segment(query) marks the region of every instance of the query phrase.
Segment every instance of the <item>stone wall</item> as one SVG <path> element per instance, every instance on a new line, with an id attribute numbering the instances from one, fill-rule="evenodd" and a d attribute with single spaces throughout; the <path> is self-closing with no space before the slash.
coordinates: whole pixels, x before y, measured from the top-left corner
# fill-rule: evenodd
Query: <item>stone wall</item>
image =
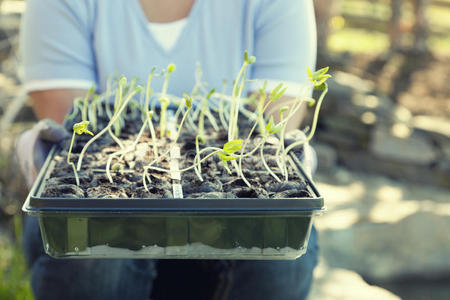
<path id="1" fill-rule="evenodd" d="M 336 164 L 342 164 L 353 170 L 378 173 L 402 180 L 450 187 L 450 120 L 421 116 L 414 116 L 404 107 L 398 105 L 386 97 L 375 92 L 373 84 L 348 73 L 338 72 L 329 81 L 329 93 L 325 99 L 319 119 L 319 128 L 314 139 L 319 158 L 319 169 L 331 171 Z"/>

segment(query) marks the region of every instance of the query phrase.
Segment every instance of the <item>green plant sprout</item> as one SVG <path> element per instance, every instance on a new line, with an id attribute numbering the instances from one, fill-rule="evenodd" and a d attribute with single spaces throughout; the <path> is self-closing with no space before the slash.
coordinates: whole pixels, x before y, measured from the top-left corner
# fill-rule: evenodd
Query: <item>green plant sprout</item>
<path id="1" fill-rule="evenodd" d="M 84 133 L 85 133 L 89 134 L 93 136 L 94 134 L 87 129 L 88 125 L 89 125 L 89 121 L 82 121 L 82 122 L 74 124 L 73 127 L 73 132 L 71 141 L 66 160 L 67 164 L 71 165 L 73 169 L 76 181 L 77 186 L 81 185 L 80 184 L 80 183 L 77 171 L 73 162 L 71 162 L 70 158 L 75 139 L 76 134 L 80 135 Z"/>
<path id="2" fill-rule="evenodd" d="M 199 135 L 196 136 L 195 143 L 196 149 L 196 153 L 199 153 L 200 151 L 200 143 L 204 144 L 206 142 L 205 137 L 199 134 Z M 202 182 L 203 180 L 201 174 L 201 163 L 199 163 L 196 169 L 195 167 L 194 169 L 197 175 L 200 179 Z M 194 162 L 195 164 L 195 161 Z"/>
<path id="3" fill-rule="evenodd" d="M 267 84 L 267 79 L 259 90 L 259 100 L 257 104 L 258 124 L 260 133 L 264 133 L 265 129 L 264 114 L 264 106 L 267 96 L 266 92 Z"/>
<path id="4" fill-rule="evenodd" d="M 101 103 L 99 106 L 100 101 L 98 100 L 100 99 L 99 95 L 95 95 L 95 93 L 92 97 L 92 100 L 89 106 L 88 107 L 88 116 L 89 120 L 92 124 L 92 127 L 94 131 L 97 131 L 97 115 L 101 116 L 100 115 L 102 114 L 102 110 Z"/>
<path id="5" fill-rule="evenodd" d="M 242 140 L 233 140 L 224 144 L 223 149 L 224 150 L 217 153 L 217 154 L 219 158 L 222 162 L 225 168 L 230 175 L 232 173 L 228 166 L 228 161 L 233 161 L 237 159 L 239 157 L 235 156 L 231 156 L 242 149 Z M 238 174 L 243 172 L 242 171 L 238 172 Z"/>
<path id="6" fill-rule="evenodd" d="M 107 178 L 113 183 L 112 172 L 123 172 L 125 167 L 124 158 L 126 154 L 135 150 L 148 126 L 150 132 L 153 156 L 148 164 L 143 167 L 142 179 L 145 190 L 149 192 L 148 183 L 152 182 L 151 171 L 170 173 L 172 170 L 161 167 L 160 163 L 166 161 L 176 145 L 184 127 L 195 133 L 195 156 L 192 162 L 178 172 L 182 173 L 193 169 L 200 182 L 204 180 L 202 176 L 202 164 L 208 159 L 215 156 L 222 162 L 224 168 L 229 174 L 233 174 L 229 162 L 237 174 L 250 188 L 250 183 L 243 171 L 243 161 L 250 156 L 257 156 L 267 173 L 278 182 L 288 181 L 288 155 L 291 150 L 311 140 L 316 130 L 319 111 L 324 98 L 328 91 L 327 79 L 331 77 L 328 73 L 328 67 L 314 72 L 307 68 L 310 84 L 300 91 L 299 96 L 287 101 L 279 101 L 287 89 L 283 84 L 277 85 L 270 93 L 266 92 L 267 82 L 259 89 L 259 96 L 242 97 L 246 76 L 247 67 L 255 62 L 255 58 L 244 52 L 244 61 L 234 82 L 231 96 L 225 95 L 226 81 L 220 94 L 213 89 L 206 91 L 206 83 L 201 81 L 201 71 L 199 67 L 196 74 L 196 83 L 190 95 L 185 94 L 180 98 L 167 93 L 170 76 L 175 70 L 175 65 L 171 64 L 160 74 L 165 76 L 161 93 L 157 95 L 161 108 L 159 120 L 161 138 L 167 135 L 167 110 L 171 102 L 177 106 L 175 114 L 176 131 L 164 151 L 158 152 L 158 142 L 153 123 L 157 117 L 152 108 L 155 102 L 149 103 L 153 92 L 150 87 L 153 77 L 158 76 L 153 68 L 148 78 L 145 94 L 142 87 L 136 85 L 136 80 L 132 80 L 127 86 L 127 79 L 123 76 L 118 80 L 113 110 L 106 126 L 96 135 L 86 129 L 91 123 L 95 133 L 97 126 L 97 114 L 103 113 L 99 104 L 101 97 L 94 94 L 94 85 L 86 96 L 75 100 L 72 114 L 68 117 L 74 118 L 80 110 L 83 121 L 74 125 L 74 131 L 67 161 L 73 168 L 78 186 L 80 181 L 76 172 L 80 171 L 83 158 L 89 146 L 107 131 L 120 148 L 108 156 L 105 171 Z M 293 118 L 304 104 L 315 105 L 314 115 L 310 131 L 305 139 L 299 140 L 287 146 L 285 144 L 285 135 L 289 121 Z M 126 120 L 134 120 L 141 116 L 142 126 L 131 144 L 124 144 L 119 137 Z M 77 166 L 69 160 L 75 136 L 79 132 L 94 135 L 84 146 L 79 155 Z M 206 144 L 206 140 L 210 138 L 205 122 L 206 117 L 210 122 L 209 129 L 220 130 L 216 119 L 217 115 L 222 129 L 227 132 L 227 142 L 220 146 Z M 272 138 L 278 138 L 274 157 L 277 167 L 273 171 L 266 160 L 265 149 Z M 244 139 L 239 138 L 238 118 L 247 118 L 252 126 Z M 307 96 L 311 89 L 322 91 L 317 101 Z M 108 98 L 114 84 L 108 81 L 105 97 Z M 247 110 L 246 104 L 256 104 L 254 111 Z M 256 130 L 260 133 L 260 137 L 252 140 Z M 213 99 L 220 99 L 218 104 L 210 105 Z M 275 122 L 274 117 L 279 113 L 279 123 Z M 140 93 L 139 102 L 133 98 Z M 104 109 L 108 116 L 108 104 Z M 122 114 L 128 108 L 129 115 Z M 88 102 L 92 95 L 92 102 Z M 138 115 L 139 110 L 143 115 Z M 86 116 L 89 120 L 83 120 Z M 182 121 L 178 122 L 180 116 Z"/>
<path id="7" fill-rule="evenodd" d="M 264 155 L 264 146 L 267 139 L 270 135 L 276 134 L 281 131 L 283 125 L 279 124 L 274 124 L 274 120 L 272 115 L 269 121 L 265 128 L 265 132 L 263 136 L 263 140 L 261 146 L 259 147 L 260 151 L 260 155 L 262 162 L 264 166 L 271 176 L 275 178 L 278 182 L 282 182 L 281 181 L 277 175 L 271 170 L 266 161 Z"/>
<path id="8" fill-rule="evenodd" d="M 208 147 L 203 149 L 199 151 L 194 159 L 196 163 L 178 171 L 181 173 L 197 168 L 200 164 L 209 158 L 215 155 L 219 155 L 218 156 L 224 164 L 225 169 L 231 174 L 231 170 L 227 167 L 227 162 L 236 160 L 239 156 L 234 153 L 241 150 L 242 140 L 233 140 L 224 144 L 223 148 L 213 147 Z M 148 175 L 148 170 L 151 169 L 156 171 L 169 173 L 172 171 L 167 169 L 151 166 L 147 166 L 146 169 Z M 206 155 L 201 159 L 201 154 L 208 151 L 213 151 Z M 148 192 L 148 188 L 144 180 L 144 186 Z M 203 181 L 200 175 L 199 180 Z M 149 178 L 146 179 L 150 182 Z"/>
<path id="9" fill-rule="evenodd" d="M 204 128 L 204 122 L 205 114 L 207 113 L 208 109 L 208 101 L 212 95 L 215 91 L 215 89 L 212 89 L 203 100 L 202 103 L 200 114 L 198 118 L 198 135 L 203 136 L 204 136 L 205 133 Z"/>
<path id="10" fill-rule="evenodd" d="M 167 114 L 166 116 L 167 108 L 168 108 L 170 104 L 170 100 L 168 96 L 167 97 L 168 82 L 169 84 L 170 75 L 175 71 L 176 67 L 174 64 L 169 64 L 165 73 L 165 76 L 161 94 L 160 99 L 159 99 L 161 107 L 160 116 L 160 138 L 163 138 L 165 136 L 166 130 Z"/>
<path id="11" fill-rule="evenodd" d="M 122 161 L 124 156 L 128 153 L 134 151 L 146 128 L 149 123 L 149 119 L 151 123 L 151 117 L 145 119 L 141 128 L 133 143 L 128 147 L 126 148 L 113 153 L 110 155 L 107 161 L 106 168 L 105 167 L 107 178 L 109 179 L 110 183 L 114 183 L 111 175 L 110 170 L 111 169 L 114 171 L 118 170 L 123 171 L 124 167 L 125 166 L 121 163 Z M 118 161 L 110 168 L 113 159 L 118 156 L 119 156 Z M 156 140 L 153 140 L 154 144 L 156 143 Z"/>
<path id="12" fill-rule="evenodd" d="M 324 98 L 328 91 L 328 86 L 326 80 L 332 76 L 327 73 L 330 67 L 326 67 L 314 72 L 313 72 L 308 68 L 307 70 L 309 77 L 310 82 L 313 84 L 313 89 L 322 91 L 322 92 L 316 104 L 311 129 L 306 139 L 299 141 L 293 143 L 287 147 L 284 152 L 286 154 L 291 150 L 311 140 L 315 133 L 317 126 L 318 119 L 320 108 Z"/>
<path id="13" fill-rule="evenodd" d="M 109 119 L 111 119 L 113 114 L 111 111 L 110 100 L 112 86 L 110 86 L 114 83 L 112 83 L 113 79 L 112 76 L 109 76 L 106 83 L 105 100 L 105 108 L 106 114 Z"/>
<path id="14" fill-rule="evenodd" d="M 66 116 L 65 118 L 66 120 L 70 120 L 74 119 L 77 115 L 80 110 L 81 112 L 81 121 L 87 121 L 91 119 L 92 116 L 92 118 L 96 118 L 97 113 L 95 113 L 95 117 L 91 111 L 94 100 L 99 96 L 95 94 L 95 88 L 96 88 L 95 84 L 93 84 L 86 94 L 85 97 L 78 97 L 74 99 L 73 104 L 73 108 L 72 113 Z M 91 103 L 89 103 L 89 99 L 92 95 L 92 99 Z"/>
<path id="15" fill-rule="evenodd" d="M 130 102 L 134 95 L 141 93 L 143 90 L 142 86 L 136 86 L 134 90 L 129 93 L 121 105 L 114 113 L 114 114 L 106 126 L 97 134 L 90 139 L 84 146 L 80 154 L 77 164 L 77 170 L 79 171 L 81 168 L 82 161 L 85 153 L 87 149 L 93 142 L 99 138 L 111 128 L 119 118 L 122 112 L 124 111 L 128 104 Z"/>
<path id="16" fill-rule="evenodd" d="M 235 139 L 238 135 L 238 131 L 237 127 L 238 117 L 240 105 L 240 97 L 242 93 L 244 87 L 245 79 L 245 70 L 249 65 L 254 63 L 257 59 L 253 56 L 248 57 L 248 53 L 246 50 L 244 53 L 244 62 L 234 82 L 232 94 L 232 100 L 230 110 L 230 115 L 228 133 L 228 140 L 230 141 Z"/>
<path id="17" fill-rule="evenodd" d="M 177 107 L 174 117 L 175 123 L 179 123 L 177 122 L 180 117 L 180 115 L 184 115 L 187 109 L 188 109 L 184 104 L 184 99 L 187 97 L 193 97 L 186 95 L 188 94 L 184 93 L 182 98 L 174 97 L 173 100 L 174 103 Z M 198 131 L 198 127 L 196 126 L 192 117 L 192 114 L 189 114 L 186 120 L 186 126 L 193 132 Z"/>
<path id="18" fill-rule="evenodd" d="M 85 96 L 83 100 L 82 117 L 82 121 L 87 121 L 88 119 L 88 102 L 91 95 L 94 95 L 96 87 L 96 86 L 97 85 L 93 84 L 86 95 Z"/>
<path id="19" fill-rule="evenodd" d="M 271 104 L 275 101 L 281 98 L 287 88 L 282 89 L 283 85 L 281 83 L 269 94 L 268 101 L 265 101 L 265 97 L 262 101 L 266 102 L 264 106 L 258 109 L 258 120 L 254 124 L 246 138 L 239 157 L 239 170 L 242 170 L 242 161 L 245 156 L 251 155 L 255 152 L 261 147 L 261 152 L 263 152 L 263 147 L 269 135 L 275 133 L 280 128 L 281 124 L 275 126 L 273 119 L 273 117 L 271 117 L 267 125 L 264 125 L 264 119 L 263 121 L 263 125 L 261 125 L 261 119 L 264 115 L 264 113 Z M 262 126 L 261 133 L 263 136 L 263 138 L 255 148 L 251 151 L 249 153 L 243 154 L 245 150 L 246 146 L 249 142 L 254 131 L 258 125 Z M 263 163 L 266 168 L 273 177 L 278 181 L 280 181 L 278 177 L 268 168 L 267 164 L 263 158 Z M 242 171 L 241 172 L 240 176 L 243 180 L 249 187 L 251 186 L 249 182 L 246 178 Z M 265 86 L 264 88 L 264 95 L 265 93 Z"/>
<path id="20" fill-rule="evenodd" d="M 219 99 L 219 106 L 218 111 L 219 115 L 219 119 L 223 128 L 226 130 L 228 130 L 227 117 L 225 114 L 225 107 L 226 103 L 224 101 L 224 95 L 226 90 L 227 82 L 228 81 L 224 80 L 223 89 L 222 87 L 222 92 Z"/>
<path id="21" fill-rule="evenodd" d="M 158 148 L 157 144 L 158 144 L 154 127 L 152 120 L 154 113 L 153 111 L 149 111 L 147 115 L 147 123 L 148 121 L 150 131 L 153 148 L 153 151 L 155 159 L 158 159 Z"/>
<path id="22" fill-rule="evenodd" d="M 116 92 L 114 104 L 114 115 L 116 114 L 118 110 L 122 107 L 123 100 L 124 90 L 127 84 L 127 79 L 125 76 L 121 76 L 118 83 L 118 91 Z M 119 115 L 114 124 L 114 137 L 111 135 L 116 142 L 117 142 L 115 137 L 119 137 L 121 132 L 122 120 L 121 115 L 120 117 Z"/>
<path id="23" fill-rule="evenodd" d="M 285 122 L 282 126 L 280 135 L 280 142 L 275 155 L 278 166 L 280 169 L 283 176 L 284 173 L 285 181 L 288 181 L 288 172 L 286 162 L 286 156 L 284 152 L 285 147 L 284 142 L 285 144 L 285 133 L 287 125 Z M 289 110 L 289 106 L 284 106 L 279 109 L 280 118 L 280 123 L 282 123 L 284 119 L 284 112 L 288 111 Z"/>
<path id="24" fill-rule="evenodd" d="M 219 131 L 220 129 L 214 116 L 211 112 L 210 107 L 208 104 L 209 99 L 212 98 L 213 94 L 215 93 L 215 89 L 213 89 L 208 92 L 205 87 L 206 87 L 207 83 L 202 80 L 203 73 L 201 67 L 200 63 L 197 63 L 195 75 L 195 84 L 192 90 L 191 95 L 194 100 L 200 99 L 201 105 L 197 105 L 197 110 L 192 114 L 192 118 L 198 120 L 200 126 L 204 126 L 204 117 L 206 116 L 210 122 L 215 131 Z M 200 131 L 204 130 L 201 127 Z M 203 135 L 203 132 L 198 134 Z"/>
<path id="25" fill-rule="evenodd" d="M 72 112 L 65 117 L 66 120 L 73 120 L 77 115 L 79 110 L 81 111 L 83 99 L 82 97 L 78 97 L 73 100 L 73 107 Z"/>
<path id="26" fill-rule="evenodd" d="M 180 135 L 181 135 L 181 131 L 188 115 L 192 108 L 192 98 L 186 94 L 184 95 L 185 103 L 185 104 L 187 108 L 186 112 L 185 112 L 176 132 L 175 137 L 170 146 L 168 150 L 156 158 L 152 161 L 146 166 L 144 167 L 143 180 L 143 184 L 146 190 L 148 191 L 147 185 L 146 183 L 147 179 L 150 183 L 151 182 L 150 178 L 148 175 L 148 170 L 154 168 L 152 165 L 160 162 L 169 155 L 172 150 L 175 146 Z"/>

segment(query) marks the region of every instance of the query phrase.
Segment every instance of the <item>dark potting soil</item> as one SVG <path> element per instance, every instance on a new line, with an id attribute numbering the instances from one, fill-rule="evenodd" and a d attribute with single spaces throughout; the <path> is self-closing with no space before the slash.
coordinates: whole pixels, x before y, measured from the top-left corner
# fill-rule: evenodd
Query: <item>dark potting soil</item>
<path id="1" fill-rule="evenodd" d="M 111 172 L 112 184 L 108 178 L 105 170 L 110 155 L 121 149 L 107 133 L 90 145 L 84 156 L 81 169 L 78 173 L 80 185 L 76 185 L 73 169 L 66 161 L 69 144 L 65 143 L 61 150 L 55 155 L 50 167 L 51 173 L 46 182 L 41 197 L 78 198 L 173 198 L 172 187 L 173 181 L 170 177 L 170 173 L 157 170 L 149 171 L 150 183 L 147 179 L 147 190 L 143 183 L 143 176 L 144 166 L 148 165 L 154 158 L 152 141 L 148 127 L 133 151 L 125 154 L 119 163 L 118 155 L 111 162 L 111 166 L 118 163 L 122 166 Z M 277 139 L 271 139 L 266 144 L 264 150 L 264 156 L 268 165 L 272 170 L 283 182 L 279 182 L 264 169 L 259 150 L 252 155 L 243 159 L 242 164 L 243 174 L 251 184 L 250 188 L 237 174 L 230 161 L 228 165 L 232 173 L 230 175 L 216 154 L 201 163 L 202 182 L 193 169 L 181 173 L 181 183 L 184 198 L 297 198 L 312 197 L 306 189 L 306 185 L 298 175 L 293 166 L 288 162 L 289 180 L 285 181 L 280 171 L 275 158 Z M 192 165 L 196 154 L 195 147 L 195 134 L 185 127 L 177 143 L 180 149 L 181 157 L 179 164 L 180 169 L 186 168 Z M 139 116 L 134 120 L 126 120 L 126 125 L 122 129 L 120 139 L 125 147 L 132 145 L 143 123 Z M 225 132 L 216 132 L 209 126 L 206 131 L 206 143 L 200 149 L 210 146 L 221 148 L 227 141 Z M 86 135 L 77 135 L 71 156 L 71 162 L 77 164 L 79 155 L 84 145 L 91 137 Z M 157 139 L 159 154 L 166 152 L 171 147 L 172 143 L 168 138 Z M 170 169 L 170 156 L 153 166 L 168 170 Z M 244 151 L 250 151 L 261 140 L 257 137 L 250 141 Z M 99 118 L 99 129 L 106 125 L 106 119 Z M 240 128 L 244 131 L 250 125 L 242 123 Z M 156 129 L 156 137 L 161 136 Z M 72 123 L 66 125 L 71 128 Z"/>

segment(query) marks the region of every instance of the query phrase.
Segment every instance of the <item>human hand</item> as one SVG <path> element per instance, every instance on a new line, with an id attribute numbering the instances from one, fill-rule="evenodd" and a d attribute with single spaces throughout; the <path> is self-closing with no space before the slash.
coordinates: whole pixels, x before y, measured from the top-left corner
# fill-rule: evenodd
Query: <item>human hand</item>
<path id="1" fill-rule="evenodd" d="M 303 147 L 303 154 L 300 158 L 304 170 L 307 174 L 311 178 L 314 173 L 316 172 L 317 168 L 317 156 L 316 152 L 313 147 L 309 145 L 309 142 L 305 142 L 305 143 L 299 146 L 292 149 L 294 151 Z M 285 145 L 286 147 L 296 142 L 301 141 L 305 141 L 307 138 L 304 132 L 298 129 L 289 131 L 285 135 Z"/>
<path id="2" fill-rule="evenodd" d="M 65 139 L 70 137 L 70 136 L 63 126 L 50 119 L 44 119 L 40 121 L 30 129 L 21 134 L 18 139 L 16 145 L 16 152 L 20 165 L 21 170 L 26 180 L 26 184 L 30 189 L 36 179 L 38 173 L 43 164 L 52 145 L 60 142 Z"/>

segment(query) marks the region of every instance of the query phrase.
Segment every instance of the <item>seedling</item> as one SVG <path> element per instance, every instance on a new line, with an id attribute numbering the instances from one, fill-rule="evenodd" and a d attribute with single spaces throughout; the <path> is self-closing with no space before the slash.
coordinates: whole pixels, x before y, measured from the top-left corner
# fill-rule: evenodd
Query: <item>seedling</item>
<path id="1" fill-rule="evenodd" d="M 82 121 L 82 122 L 74 124 L 73 127 L 73 132 L 71 141 L 66 160 L 68 164 L 72 166 L 74 173 L 76 181 L 77 186 L 81 185 L 79 179 L 75 165 L 70 159 L 71 153 L 75 140 L 75 138 L 76 134 L 80 135 L 85 133 L 93 136 L 94 134 L 87 129 L 88 125 L 89 125 L 89 121 Z"/>
<path id="2" fill-rule="evenodd" d="M 228 166 L 228 162 L 236 160 L 239 157 L 232 155 L 234 154 L 242 149 L 242 140 L 234 140 L 227 142 L 223 147 L 223 151 L 218 152 L 217 154 L 219 158 L 222 162 L 225 168 L 230 175 L 232 173 Z M 237 172 L 242 174 L 242 170 L 238 168 Z"/>
<path id="3" fill-rule="evenodd" d="M 282 126 L 280 136 L 280 141 L 276 154 L 277 163 L 282 173 L 285 177 L 285 181 L 288 181 L 288 173 L 286 163 L 286 156 L 284 152 L 285 147 L 284 143 L 286 127 L 287 127 L 287 123 L 283 123 L 285 124 L 280 126 Z M 284 112 L 288 111 L 289 110 L 289 106 L 284 106 L 279 110 L 280 116 L 280 123 L 282 123 L 284 119 Z"/>
<path id="4" fill-rule="evenodd" d="M 115 112 L 113 116 L 110 120 L 106 127 L 102 129 L 99 133 L 94 136 L 86 143 L 81 152 L 77 163 L 77 170 L 80 171 L 83 158 L 83 157 L 88 147 L 96 140 L 109 130 L 115 123 L 119 118 L 121 114 L 125 109 L 127 105 L 131 100 L 135 94 L 140 94 L 143 90 L 144 89 L 140 86 L 136 86 L 134 90 L 129 93 L 121 105 Z"/>
<path id="5" fill-rule="evenodd" d="M 218 155 L 218 156 L 224 164 L 225 169 L 231 174 L 231 170 L 227 167 L 227 162 L 236 160 L 239 156 L 234 153 L 241 150 L 242 140 L 233 140 L 225 144 L 223 148 L 212 147 L 208 147 L 200 150 L 194 158 L 194 164 L 178 171 L 181 173 L 194 169 L 195 170 L 203 162 L 214 155 Z M 151 169 L 156 171 L 170 173 L 171 171 L 167 169 L 156 167 L 149 165 L 144 170 L 144 178 L 150 181 L 148 175 L 148 170 Z M 203 153 L 209 151 L 209 153 L 202 158 L 200 157 Z M 145 179 L 144 181 L 144 187 L 148 190 Z M 202 180 L 201 175 L 198 179 Z M 238 169 L 238 174 L 241 173 Z"/>
<path id="6" fill-rule="evenodd" d="M 328 91 L 328 86 L 326 80 L 332 76 L 327 73 L 330 67 L 325 67 L 313 73 L 308 67 L 308 73 L 310 81 L 313 85 L 313 89 L 322 91 L 322 92 L 316 104 L 313 120 L 312 124 L 311 129 L 306 139 L 293 143 L 285 149 L 285 155 L 291 150 L 311 140 L 315 133 L 317 126 L 318 119 L 320 108 L 324 98 Z"/>
<path id="7" fill-rule="evenodd" d="M 143 180 L 143 184 L 146 190 L 148 191 L 147 184 L 146 185 L 147 179 L 150 183 L 150 178 L 148 175 L 148 170 L 150 169 L 154 169 L 156 168 L 152 166 L 161 161 L 165 158 L 170 154 L 170 152 L 176 144 L 179 137 L 180 136 L 183 125 L 188 115 L 192 108 L 192 98 L 186 94 L 184 94 L 185 104 L 187 108 L 186 112 L 185 112 L 176 132 L 174 140 L 173 140 L 171 145 L 168 150 L 156 158 L 146 166 L 144 167 Z"/>
<path id="8" fill-rule="evenodd" d="M 195 140 L 196 150 L 197 155 L 200 151 L 200 143 L 204 144 L 206 142 L 205 138 L 201 135 L 197 135 Z M 198 167 L 194 168 L 195 171 L 200 180 L 203 181 L 203 179 L 201 175 L 201 163 L 199 163 Z M 194 162 L 195 164 L 195 161 Z"/>
<path id="9" fill-rule="evenodd" d="M 204 136 L 205 132 L 204 131 L 204 121 L 205 115 L 208 111 L 208 101 L 212 95 L 215 91 L 215 89 L 212 89 L 203 100 L 202 103 L 200 114 L 198 120 L 198 135 L 200 136 Z"/>
<path id="10" fill-rule="evenodd" d="M 122 76 L 119 80 L 118 86 L 118 90 L 115 96 L 114 107 L 114 115 L 117 115 L 117 111 L 122 107 L 123 100 L 124 90 L 127 84 L 127 80 L 126 77 Z M 115 138 L 120 136 L 122 123 L 122 118 L 119 114 L 114 123 L 114 137 L 110 132 L 110 134 L 117 143 L 117 138 Z M 118 142 L 119 146 L 120 145 L 122 144 Z"/>
<path id="11" fill-rule="evenodd" d="M 256 58 L 253 56 L 248 56 L 248 52 L 245 50 L 244 57 L 244 62 L 234 82 L 232 94 L 232 101 L 230 109 L 230 116 L 228 132 L 228 140 L 230 141 L 235 139 L 238 135 L 237 122 L 238 124 L 238 116 L 240 108 L 240 98 L 244 87 L 245 79 L 245 70 L 248 66 L 256 61 Z"/>
<path id="12" fill-rule="evenodd" d="M 227 82 L 225 79 L 224 82 L 221 95 L 220 94 L 219 107 L 219 118 L 221 122 L 223 128 L 226 130 L 228 129 L 228 125 L 226 120 L 225 111 L 224 95 L 225 93 Z"/>
<path id="13" fill-rule="evenodd" d="M 91 104 L 88 107 L 88 115 L 89 119 L 92 124 L 92 127 L 94 131 L 97 131 L 97 115 L 101 115 L 102 114 L 102 110 L 101 105 L 99 99 L 101 98 L 97 95 L 93 95 Z"/>
<path id="14" fill-rule="evenodd" d="M 164 79 L 162 90 L 158 97 L 161 107 L 159 119 L 160 123 L 160 137 L 167 135 L 167 110 L 171 102 L 178 106 L 174 120 L 183 115 L 170 144 L 162 154 L 158 150 L 158 142 L 153 122 L 156 117 L 154 111 L 148 108 L 154 104 L 149 102 L 153 92 L 150 87 L 155 68 L 150 73 L 145 94 L 141 95 L 140 102 L 134 102 L 133 97 L 143 91 L 142 87 L 136 85 L 135 79 L 128 85 L 125 77 L 120 77 L 114 103 L 114 110 L 107 125 L 96 136 L 86 129 L 89 121 L 75 124 L 80 126 L 86 124 L 83 132 L 93 135 L 83 148 L 79 156 L 77 165 L 70 162 L 70 146 L 67 162 L 73 167 L 78 185 L 79 181 L 76 172 L 80 170 L 83 157 L 88 147 L 107 131 L 121 148 L 109 156 L 106 165 L 106 175 L 112 183 L 111 171 L 124 171 L 124 158 L 126 154 L 134 151 L 148 125 L 151 137 L 154 158 L 143 169 L 143 185 L 148 192 L 147 184 L 151 181 L 150 170 L 168 173 L 172 172 L 160 166 L 160 163 L 167 159 L 172 150 L 176 145 L 185 123 L 192 130 L 196 130 L 195 145 L 196 154 L 191 165 L 185 166 L 180 172 L 194 170 L 199 180 L 203 182 L 202 171 L 202 163 L 209 158 L 217 156 L 228 173 L 232 174 L 229 164 L 230 162 L 238 175 L 250 187 L 250 183 L 245 177 L 242 166 L 242 161 L 249 156 L 257 156 L 268 173 L 278 182 L 288 180 L 287 155 L 290 150 L 310 140 L 316 130 L 319 108 L 328 90 L 326 81 L 330 76 L 327 68 L 313 72 L 307 69 L 312 88 L 323 91 L 317 102 L 310 98 L 299 96 L 277 106 L 280 122 L 276 123 L 272 114 L 265 120 L 265 115 L 268 107 L 283 96 L 287 88 L 282 84 L 275 87 L 270 93 L 266 93 L 267 83 L 259 90 L 259 97 L 242 97 L 244 87 L 247 67 L 256 61 L 245 51 L 243 64 L 234 82 L 231 96 L 216 92 L 212 88 L 208 93 L 205 87 L 205 83 L 201 81 L 201 68 L 196 77 L 196 84 L 190 95 L 183 94 L 183 99 L 167 94 L 170 76 L 175 70 L 175 65 L 170 64 L 163 73 Z M 298 141 L 286 147 L 284 139 L 288 122 L 293 118 L 305 101 L 311 105 L 316 104 L 312 128 L 305 140 Z M 121 129 L 126 119 L 122 114 L 128 105 L 135 115 L 139 108 L 142 113 L 142 126 L 132 144 L 125 147 L 119 138 Z M 212 109 L 218 113 L 222 127 L 227 130 L 227 142 L 222 146 L 207 146 L 201 149 L 201 144 L 205 144 L 209 133 L 205 127 L 205 117 L 209 119 L 213 129 L 219 128 L 211 111 L 209 103 L 212 98 L 220 99 L 219 105 Z M 94 86 L 84 99 L 77 99 L 73 110 L 81 110 L 83 120 L 86 110 L 94 130 L 98 126 L 96 116 L 99 111 L 99 97 L 93 94 Z M 279 142 L 276 147 L 275 159 L 280 171 L 272 170 L 266 160 L 265 150 L 266 142 L 273 136 L 278 136 Z M 251 122 L 252 126 L 246 138 L 239 139 L 238 118 L 240 113 Z M 244 103 L 256 103 L 256 112 L 250 111 L 244 107 Z M 250 142 L 257 128 L 261 137 Z M 76 132 L 81 132 L 81 127 L 74 128 L 73 143 Z M 194 100 L 199 104 L 191 114 Z M 93 95 L 90 105 L 86 104 L 91 94 Z M 250 150 L 246 151 L 247 145 L 252 145 Z M 107 92 L 112 88 L 109 82 Z M 134 116 L 133 120 L 140 116 Z"/>
<path id="15" fill-rule="evenodd" d="M 86 95 L 85 96 L 83 100 L 82 118 L 82 121 L 87 121 L 88 119 L 88 102 L 91 95 L 94 95 L 96 86 L 93 84 Z"/>
<path id="16" fill-rule="evenodd" d="M 161 107 L 160 118 L 160 136 L 161 138 L 165 136 L 166 130 L 167 114 L 166 116 L 167 108 L 168 108 L 170 104 L 170 100 L 168 96 L 167 97 L 168 82 L 169 84 L 170 75 L 175 71 L 176 67 L 174 64 L 169 64 L 165 73 L 165 77 L 162 89 L 161 95 L 159 100 L 160 102 Z"/>

